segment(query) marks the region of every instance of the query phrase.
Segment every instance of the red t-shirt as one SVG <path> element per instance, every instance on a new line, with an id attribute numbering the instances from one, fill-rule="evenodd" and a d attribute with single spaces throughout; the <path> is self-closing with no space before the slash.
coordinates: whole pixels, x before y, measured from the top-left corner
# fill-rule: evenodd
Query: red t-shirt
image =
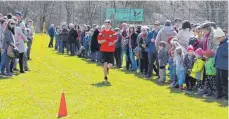
<path id="1" fill-rule="evenodd" d="M 102 31 L 101 31 L 97 38 L 99 39 L 97 40 L 106 40 L 106 42 L 101 44 L 100 51 L 105 52 L 114 52 L 115 50 L 115 44 L 111 46 L 109 46 L 109 42 L 113 42 L 113 44 L 116 39 L 117 41 L 117 36 L 113 30 L 107 30 L 109 31 L 104 30 Z"/>

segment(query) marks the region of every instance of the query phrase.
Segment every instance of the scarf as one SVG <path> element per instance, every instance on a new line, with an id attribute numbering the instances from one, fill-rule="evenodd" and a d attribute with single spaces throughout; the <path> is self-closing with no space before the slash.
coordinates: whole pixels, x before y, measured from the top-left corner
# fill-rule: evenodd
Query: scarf
<path id="1" fill-rule="evenodd" d="M 209 33 L 205 36 L 203 44 L 203 51 L 206 51 L 207 49 L 207 45 L 210 33 Z"/>

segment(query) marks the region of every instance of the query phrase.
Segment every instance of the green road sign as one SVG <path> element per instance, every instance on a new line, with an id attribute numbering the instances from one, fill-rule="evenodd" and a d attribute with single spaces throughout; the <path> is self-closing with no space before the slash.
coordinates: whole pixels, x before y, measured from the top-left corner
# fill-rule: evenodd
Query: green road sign
<path id="1" fill-rule="evenodd" d="M 119 21 L 144 21 L 144 18 L 143 9 L 129 9 L 115 8 L 117 9 L 111 8 L 107 8 L 106 11 L 106 19 L 114 20 Z"/>

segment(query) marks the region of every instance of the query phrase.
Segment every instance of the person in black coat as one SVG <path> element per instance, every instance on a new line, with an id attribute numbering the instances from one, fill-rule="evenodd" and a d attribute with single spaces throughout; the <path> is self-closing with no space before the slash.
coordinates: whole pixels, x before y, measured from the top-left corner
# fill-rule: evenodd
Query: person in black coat
<path id="1" fill-rule="evenodd" d="M 93 25 L 94 32 L 93 33 L 91 40 L 91 47 L 90 45 L 91 52 L 92 58 L 91 56 L 92 59 L 90 60 L 95 61 L 97 60 L 98 62 L 100 60 L 99 51 L 100 53 L 100 48 L 97 38 L 100 32 L 99 33 L 98 25 Z"/>
<path id="2" fill-rule="evenodd" d="M 70 22 L 69 27 L 70 29 L 68 37 L 70 48 L 71 56 L 77 55 L 76 54 L 76 44 L 77 46 L 76 39 L 77 41 L 78 34 L 75 28 L 74 29 L 74 25 L 71 23 Z"/>

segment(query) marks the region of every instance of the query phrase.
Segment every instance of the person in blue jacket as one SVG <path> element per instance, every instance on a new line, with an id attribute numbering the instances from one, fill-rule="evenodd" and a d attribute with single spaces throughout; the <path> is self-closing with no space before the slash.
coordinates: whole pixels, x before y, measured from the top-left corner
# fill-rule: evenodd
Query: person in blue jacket
<path id="1" fill-rule="evenodd" d="M 218 27 L 214 32 L 214 36 L 220 43 L 217 49 L 215 58 L 216 76 L 216 82 L 217 94 L 216 98 L 218 99 L 223 97 L 224 98 L 228 100 L 228 39 L 225 35 L 225 34 L 222 29 Z"/>
<path id="2" fill-rule="evenodd" d="M 154 24 L 154 29 L 151 31 L 149 33 L 147 37 L 147 41 L 148 55 L 148 59 L 149 63 L 148 64 L 148 72 L 147 76 L 148 78 L 151 77 L 153 68 L 154 70 L 155 71 L 157 76 L 159 77 L 159 65 L 157 55 L 157 50 L 155 44 L 155 40 L 160 29 L 159 30 L 160 22 L 158 21 L 157 20 Z M 154 64 L 156 61 L 156 67 Z"/>
<path id="3" fill-rule="evenodd" d="M 55 35 L 54 23 L 53 25 L 52 23 L 49 29 L 48 28 L 48 33 L 50 37 L 50 41 L 48 46 L 49 48 L 53 48 L 53 39 Z"/>

